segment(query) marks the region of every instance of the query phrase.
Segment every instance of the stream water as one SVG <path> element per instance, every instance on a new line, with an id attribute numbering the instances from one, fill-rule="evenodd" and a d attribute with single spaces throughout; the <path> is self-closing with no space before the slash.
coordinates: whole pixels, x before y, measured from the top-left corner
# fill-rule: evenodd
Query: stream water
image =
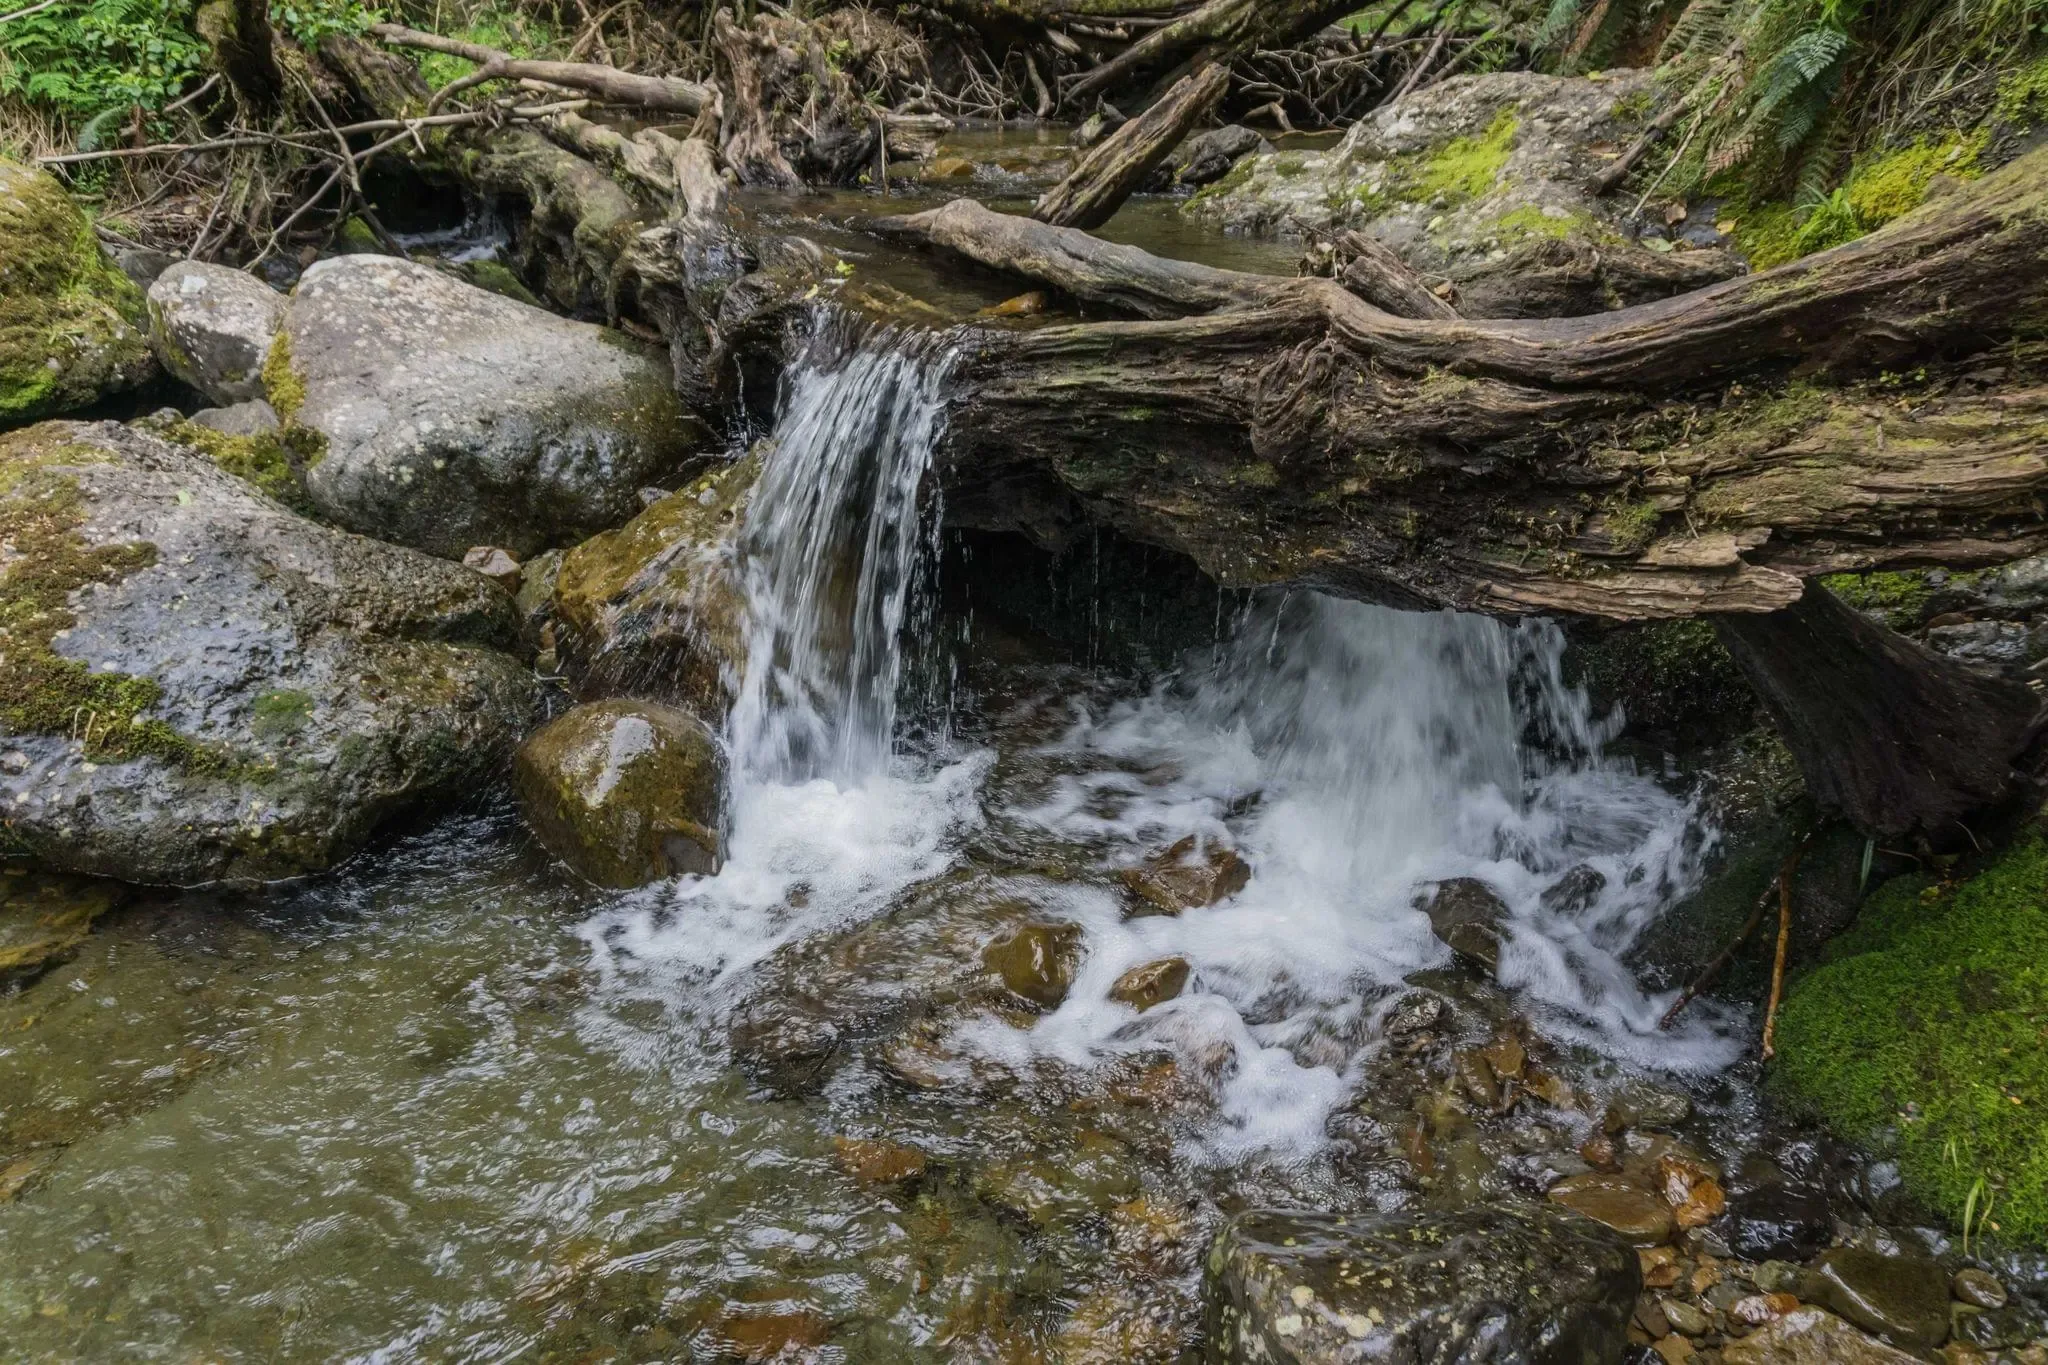
<path id="1" fill-rule="evenodd" d="M 1259 1200 L 1356 1209 L 1503 1192 L 1530 1154 L 1573 1147 L 1598 1110 L 1531 1112 L 1453 1140 L 1440 1175 L 1418 1182 L 1400 1160 L 1400 1126 L 1435 1080 L 1389 1040 L 1389 1016 L 1420 982 L 1452 1002 L 1458 1037 L 1523 1026 L 1550 1068 L 1594 1093 L 1643 1072 L 1695 1088 L 1723 1142 L 1739 1142 L 1754 1105 L 1723 1073 L 1738 1052 L 1734 1016 L 1703 1005 L 1671 1032 L 1625 962 L 1639 934 L 1699 881 L 1716 834 L 1686 792 L 1605 754 L 1609 728 L 1560 677 L 1563 637 L 1550 625 L 1399 612 L 1299 592 L 1217 603 L 1215 637 L 1163 676 L 1079 665 L 990 613 L 941 610 L 939 512 L 922 493 L 949 359 L 943 338 L 822 336 L 787 380 L 772 453 L 744 527 L 749 657 L 727 733 L 734 765 L 729 861 L 721 873 L 613 895 L 578 885 L 529 843 L 512 811 L 488 796 L 319 881 L 264 893 L 156 899 L 115 915 L 72 961 L 0 1001 L 0 1135 L 41 1162 L 29 1193 L 0 1207 L 0 1314 L 7 1360 L 1028 1359 L 1173 1360 L 1193 1337 L 1201 1245 L 1223 1211 Z M 1241 894 L 1179 915 L 1132 918 L 1118 875 L 1185 838 L 1235 849 L 1253 871 Z M 1078 966 L 1063 1004 L 1033 1013 L 989 987 L 979 956 L 988 941 L 1031 921 L 1078 925 Z M 1418 905 L 1434 881 L 1482 877 L 1509 906 L 1497 983 L 1457 972 Z M 1192 967 L 1181 996 L 1141 1014 L 1108 994 L 1124 970 L 1175 955 Z M 793 1082 L 768 1046 L 735 1060 L 735 1039 L 829 1033 L 830 1062 Z M 868 1181 L 846 1138 L 915 1146 L 921 1175 Z"/>

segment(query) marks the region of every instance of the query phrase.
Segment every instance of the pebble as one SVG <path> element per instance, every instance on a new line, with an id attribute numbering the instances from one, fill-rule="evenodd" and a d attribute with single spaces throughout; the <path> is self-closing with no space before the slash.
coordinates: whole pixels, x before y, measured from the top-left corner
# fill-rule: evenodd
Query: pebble
<path id="1" fill-rule="evenodd" d="M 1671 1300 L 1663 1303 L 1663 1312 L 1673 1329 L 1689 1337 L 1697 1337 L 1706 1334 L 1711 1328 L 1711 1319 L 1696 1306 L 1681 1300 Z"/>
<path id="2" fill-rule="evenodd" d="M 1832 1310 L 1849 1321 L 1905 1349 L 1934 1349 L 1949 1335 L 1949 1280 L 1933 1262 L 1911 1256 L 1889 1256 L 1859 1247 L 1837 1247 L 1823 1254 L 1800 1280 L 1802 1297 Z"/>
<path id="3" fill-rule="evenodd" d="M 1957 1272 L 1951 1282 L 1951 1291 L 1954 1297 L 1962 1302 L 1976 1307 L 1995 1310 L 2005 1307 L 2009 1297 L 2005 1288 L 1995 1276 L 1976 1268 L 1965 1268 Z"/>
<path id="4" fill-rule="evenodd" d="M 1549 1191 L 1548 1198 L 1617 1232 L 1637 1247 L 1654 1247 L 1669 1241 L 1674 1229 L 1672 1210 L 1654 1193 L 1614 1176 L 1590 1174 L 1561 1181 Z"/>

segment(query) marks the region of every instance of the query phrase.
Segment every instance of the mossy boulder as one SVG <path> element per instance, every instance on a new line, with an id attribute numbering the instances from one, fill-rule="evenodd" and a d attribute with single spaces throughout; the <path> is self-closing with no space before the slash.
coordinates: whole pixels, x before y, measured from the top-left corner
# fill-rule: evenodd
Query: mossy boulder
<path id="1" fill-rule="evenodd" d="M 1866 901 L 1854 927 L 1831 944 L 1823 963 L 1791 984 L 1779 1019 L 1773 1081 L 1785 1094 L 1817 1111 L 1844 1135 L 1895 1149 L 1906 1191 L 1959 1225 L 1968 1210 L 2004 1239 L 2036 1246 L 2048 1243 L 2048 958 L 2048 841 L 2037 821 L 2006 850 L 1960 881 L 1915 874 L 1887 882 Z"/>
<path id="2" fill-rule="evenodd" d="M 1606 163 L 1602 157 L 1639 134 L 1653 76 L 1647 71 L 1615 71 L 1594 79 L 1512 72 L 1456 77 L 1380 107 L 1330 150 L 1270 152 L 1241 160 L 1228 175 L 1187 203 L 1186 214 L 1237 231 L 1358 228 L 1383 241 L 1427 278 L 1448 282 L 1467 316 L 1542 316 L 1590 313 L 1688 291 L 1739 273 L 1742 265 L 1730 252 L 1663 240 L 1647 246 L 1624 231 L 1616 205 L 1590 195 L 1586 184 Z"/>
<path id="3" fill-rule="evenodd" d="M 282 321 L 287 299 L 248 273 L 200 261 L 181 261 L 166 269 L 151 286 L 147 295 L 151 343 L 160 361 L 172 374 L 222 406 L 248 402 L 264 397 L 262 371 Z"/>
<path id="4" fill-rule="evenodd" d="M 0 158 L 0 427 L 84 408 L 113 393 L 135 387 L 155 375 L 155 365 L 146 338 L 142 292 L 105 256 L 85 215 L 53 176 Z"/>
<path id="5" fill-rule="evenodd" d="M 320 433 L 326 453 L 308 472 L 308 495 L 323 516 L 353 530 L 455 559 L 477 544 L 499 546 L 522 558 L 618 526 L 642 508 L 641 489 L 672 482 L 710 435 L 679 403 L 667 357 L 617 332 L 563 318 L 480 289 L 429 267 L 382 256 L 358 255 L 319 261 L 305 273 L 293 297 L 265 378 L 270 401 L 288 423 Z"/>
<path id="6" fill-rule="evenodd" d="M 726 708 L 745 664 L 745 600 L 739 579 L 737 542 L 747 503 L 761 470 L 760 456 L 754 455 L 707 475 L 653 505 L 621 529 L 592 538 L 564 554 L 553 584 L 552 611 L 561 665 L 587 698 L 629 691 L 687 705 L 700 715 L 719 716 Z"/>
<path id="7" fill-rule="evenodd" d="M 538 704 L 537 683 L 501 648 L 517 636 L 513 606 L 505 593 L 453 564 L 307 522 L 197 451 L 143 429 L 110 424 L 48 423 L 0 438 L 0 625 L 0 853 L 48 870 L 164 885 L 259 882 L 324 870 L 360 848 L 387 820 L 469 788 L 501 763 Z"/>
<path id="8" fill-rule="evenodd" d="M 613 700 L 574 708 L 535 733 L 520 749 L 514 763 L 515 783 L 529 824 L 547 848 L 583 877 L 601 886 L 626 889 L 673 875 L 714 873 L 720 865 L 722 812 L 726 791 L 726 763 L 716 735 L 687 712 L 648 702 Z"/>

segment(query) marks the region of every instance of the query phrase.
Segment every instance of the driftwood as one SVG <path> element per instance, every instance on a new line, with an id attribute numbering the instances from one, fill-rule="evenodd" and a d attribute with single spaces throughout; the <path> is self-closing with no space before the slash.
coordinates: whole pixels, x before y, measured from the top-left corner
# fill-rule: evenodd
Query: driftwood
<path id="1" fill-rule="evenodd" d="M 1033 216 L 1042 222 L 1064 227 L 1091 229 L 1107 223 L 1127 199 L 1164 162 L 1192 128 L 1213 109 L 1230 84 L 1229 70 L 1222 64 L 1212 64 L 1184 78 L 1142 115 L 1125 123 L 1082 158 L 1071 174 L 1037 201 Z"/>
<path id="2" fill-rule="evenodd" d="M 370 27 L 371 34 L 387 44 L 454 55 L 478 64 L 478 70 L 438 92 L 436 100 L 445 100 L 450 94 L 493 79 L 528 80 L 585 92 L 606 102 L 677 114 L 696 115 L 711 106 L 717 94 L 709 87 L 680 79 L 639 75 L 602 64 L 521 59 L 489 47 L 388 23 L 377 23 Z"/>
<path id="3" fill-rule="evenodd" d="M 2014 788 L 2013 757 L 2029 745 L 2040 702 L 2026 686 L 1978 674 L 1884 628 L 1842 603 L 1818 583 L 1809 583 L 1797 603 L 1770 614 L 1718 617 L 1718 634 L 1745 670 L 1807 778 L 1808 792 L 1822 808 L 1839 812 L 1873 838 L 1920 834 L 1962 843 L 1958 820 L 2003 799 Z"/>
<path id="4" fill-rule="evenodd" d="M 1851 380 L 2004 343 L 2048 302 L 2038 262 L 2048 245 L 2048 152 L 2037 152 L 1873 235 L 1786 266 L 1667 300 L 1591 317 L 1542 320 L 1400 319 L 1370 305 L 1333 280 L 1277 280 L 1160 262 L 1080 233 L 1004 217 L 963 201 L 889 229 L 1157 321 L 1089 323 L 979 334 L 959 373 L 946 463 L 956 505 L 980 482 L 1041 495 L 1016 518 L 1033 526 L 1106 519 L 1142 540 L 1183 550 L 1225 584 L 1308 582 L 1360 597 L 1500 612 L 1559 611 L 1635 620 L 1785 608 L 1812 574 L 1914 563 L 1986 564 L 2048 549 L 2048 386 L 2020 381 L 1996 395 L 1809 386 L 1799 375 Z M 987 499 L 979 516 L 1001 519 L 1000 500 Z"/>

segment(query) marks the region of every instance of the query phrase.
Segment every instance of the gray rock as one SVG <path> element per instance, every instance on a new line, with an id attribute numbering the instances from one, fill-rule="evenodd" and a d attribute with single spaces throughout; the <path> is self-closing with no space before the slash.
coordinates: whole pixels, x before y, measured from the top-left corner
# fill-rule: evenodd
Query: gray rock
<path id="1" fill-rule="evenodd" d="M 1508 908 L 1491 886 L 1473 878 L 1457 878 L 1440 883 L 1426 910 L 1434 935 L 1448 946 L 1462 963 L 1491 977 L 1498 968 L 1502 924 L 1509 916 Z"/>
<path id="2" fill-rule="evenodd" d="M 1977 592 L 1988 602 L 2014 612 L 2036 612 L 2048 607 L 2048 554 L 2012 562 L 1989 572 L 1976 584 Z"/>
<path id="3" fill-rule="evenodd" d="M 1593 903 L 1605 888 L 1607 880 L 1604 874 L 1589 864 L 1579 864 L 1568 871 L 1541 894 L 1540 901 L 1543 908 L 1551 913 L 1570 916 L 1580 914 Z"/>
<path id="4" fill-rule="evenodd" d="M 0 809 L 6 810 L 9 850 L 49 869 L 166 885 L 257 882 L 321 871 L 355 851 L 387 820 L 473 786 L 500 763 L 539 703 L 532 675 L 500 650 L 517 632 L 510 598 L 458 566 L 304 521 L 192 450 L 117 424 L 47 423 L 0 442 L 0 526 L 20 556 L 6 563 L 0 595 L 25 608 L 0 656 L 0 738 L 26 761 L 0 767 Z"/>
<path id="5" fill-rule="evenodd" d="M 140 289 L 147 290 L 163 272 L 178 262 L 179 258 L 169 253 L 151 248 L 138 246 L 134 247 L 117 247 L 110 252 L 117 267 Z"/>
<path id="6" fill-rule="evenodd" d="M 629 889 L 670 875 L 715 873 L 720 865 L 722 809 L 726 792 L 726 764 L 719 743 L 703 723 L 687 713 L 648 702 L 616 700 L 577 707 L 543 727 L 518 750 L 513 775 L 526 818 L 544 845 L 581 875 L 600 886 Z"/>
<path id="7" fill-rule="evenodd" d="M 1931 627 L 1926 633 L 1926 644 L 1935 651 L 1958 662 L 2006 672 L 2018 672 L 2048 655 L 2048 631 L 2017 622 L 1987 620 Z"/>
<path id="8" fill-rule="evenodd" d="M 286 310 L 286 298 L 244 271 L 188 259 L 169 266 L 148 288 L 151 345 L 166 370 L 223 407 L 264 397 L 263 368 Z"/>
<path id="9" fill-rule="evenodd" d="M 222 408 L 210 408 L 194 413 L 189 420 L 195 424 L 232 436 L 251 437 L 277 432 L 281 424 L 276 412 L 266 400 L 255 399 Z"/>
<path id="10" fill-rule="evenodd" d="M 1209 1253 L 1206 1278 L 1207 1360 L 1213 1365 L 1286 1365 L 1331 1362 L 1398 1361 L 1412 1362 L 1523 1361 L 1592 1365 L 1621 1359 L 1641 1277 L 1636 1255 L 1623 1242 L 1583 1219 L 1543 1205 L 1515 1203 L 1443 1213 L 1409 1212 L 1373 1217 L 1258 1211 L 1238 1215 L 1218 1236 Z"/>
<path id="11" fill-rule="evenodd" d="M 471 286 L 436 270 L 387 257 L 362 255 L 320 261 L 306 271 L 286 315 L 282 336 L 296 404 L 278 402 L 282 415 L 326 438 L 327 454 L 308 472 L 308 492 L 319 512 L 343 526 L 454 559 L 477 545 L 500 545 L 521 558 L 618 526 L 640 510 L 639 489 L 672 474 L 708 435 L 679 405 L 666 358 L 616 332 L 564 319 Z"/>
<path id="12" fill-rule="evenodd" d="M 1909 1255 L 1888 1256 L 1862 1247 L 1837 1247 L 1822 1254 L 1800 1279 L 1799 1298 L 1822 1306 L 1906 1350 L 1930 1350 L 1942 1344 L 1949 1332 L 1949 1279 L 1934 1262 Z"/>
<path id="13" fill-rule="evenodd" d="M 1597 79 L 1508 72 L 1456 77 L 1377 108 L 1331 150 L 1263 153 L 1190 201 L 1184 212 L 1236 231 L 1274 230 L 1290 224 L 1316 229 L 1358 228 L 1381 240 L 1427 277 L 1448 279 L 1455 287 L 1458 307 L 1469 317 L 1584 314 L 1683 292 L 1741 273 L 1743 263 L 1725 250 L 1681 248 L 1659 252 L 1630 239 L 1616 215 L 1628 205 L 1591 197 L 1586 183 L 1604 164 L 1596 148 L 1628 144 L 1639 132 L 1654 78 L 1649 71 L 1612 71 Z"/>
<path id="14" fill-rule="evenodd" d="M 1245 156 L 1273 150 L 1266 139 L 1255 131 L 1240 125 L 1230 125 L 1223 128 L 1205 132 L 1187 140 L 1172 159 L 1178 164 L 1177 180 L 1180 184 L 1192 187 L 1206 186 L 1220 180 Z"/>

